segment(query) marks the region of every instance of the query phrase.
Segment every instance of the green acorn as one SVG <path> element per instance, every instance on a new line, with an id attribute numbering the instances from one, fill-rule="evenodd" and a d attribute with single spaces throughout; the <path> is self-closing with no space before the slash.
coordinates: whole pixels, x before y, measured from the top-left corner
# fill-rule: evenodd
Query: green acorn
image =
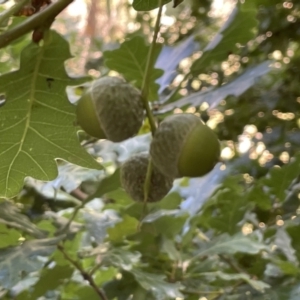
<path id="1" fill-rule="evenodd" d="M 114 142 L 119 142 L 129 138 L 137 134 L 143 122 L 144 116 L 144 111 L 141 97 L 141 93 L 130 84 L 118 77 L 103 77 L 94 81 L 92 85 L 82 96 L 78 102 L 76 109 L 77 119 L 78 124 L 90 135 L 100 139 L 106 138 Z"/>
<path id="2" fill-rule="evenodd" d="M 149 157 L 147 153 L 141 153 L 133 156 L 126 161 L 124 163 L 121 168 L 121 183 L 126 192 L 130 195 L 133 200 L 142 202 L 144 199 L 144 185 L 146 177 L 149 160 Z M 169 177 L 164 175 L 155 167 L 153 167 L 150 183 L 150 186 L 148 198 L 147 202 L 155 202 L 160 200 L 169 192 L 172 187 L 173 179 Z"/>
<path id="3" fill-rule="evenodd" d="M 198 177 L 203 176 L 212 170 L 219 160 L 220 154 L 220 144 L 214 132 L 207 126 L 198 117 L 193 114 L 176 114 L 166 118 L 159 126 L 152 140 L 150 148 L 150 152 L 153 163 L 162 173 L 173 178 L 185 177 Z"/>

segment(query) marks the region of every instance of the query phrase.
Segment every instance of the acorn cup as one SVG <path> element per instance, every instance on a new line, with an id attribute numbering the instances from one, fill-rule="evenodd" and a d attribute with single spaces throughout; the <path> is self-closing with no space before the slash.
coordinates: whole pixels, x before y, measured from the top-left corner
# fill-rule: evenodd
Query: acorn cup
<path id="1" fill-rule="evenodd" d="M 147 171 L 149 160 L 149 155 L 146 153 L 140 153 L 134 155 L 126 161 L 125 161 L 121 167 L 121 184 L 125 191 L 130 195 L 133 200 L 140 202 L 144 202 L 144 187 Z M 163 175 L 154 165 L 153 167 L 151 176 L 149 192 L 147 202 L 155 202 L 159 201 L 166 196 L 172 187 L 173 183 L 173 179 L 168 176 Z"/>
<path id="2" fill-rule="evenodd" d="M 144 116 L 144 110 L 140 92 L 130 84 L 118 77 L 103 77 L 94 81 L 92 85 L 82 96 L 79 100 L 76 108 L 77 122 L 85 132 L 94 137 L 101 139 L 107 139 L 116 142 L 120 142 L 129 138 L 137 134 L 143 122 Z"/>
<path id="3" fill-rule="evenodd" d="M 201 119 L 193 114 L 184 113 L 182 114 L 176 114 L 168 117 L 161 123 L 156 131 L 150 146 L 150 153 L 154 166 L 162 173 L 173 178 L 188 177 L 198 177 L 203 176 L 210 172 L 219 160 L 220 154 L 220 144 L 214 132 L 200 120 Z"/>

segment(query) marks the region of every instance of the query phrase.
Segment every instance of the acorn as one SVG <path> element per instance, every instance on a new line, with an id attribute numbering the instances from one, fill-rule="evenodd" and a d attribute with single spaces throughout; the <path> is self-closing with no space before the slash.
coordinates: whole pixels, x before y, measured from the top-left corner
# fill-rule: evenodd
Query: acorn
<path id="1" fill-rule="evenodd" d="M 121 78 L 117 77 L 102 77 L 101 79 L 95 80 L 91 86 L 82 96 L 79 100 L 76 108 L 77 122 L 85 132 L 94 137 L 101 139 L 105 138 L 114 142 L 120 142 L 129 138 L 137 134 L 143 122 L 144 116 L 144 110 L 141 96 L 141 92 Z"/>
<path id="2" fill-rule="evenodd" d="M 155 133 L 150 146 L 150 153 L 153 163 L 163 174 L 174 178 L 187 177 L 200 177 L 205 175 L 211 171 L 219 160 L 220 154 L 220 144 L 217 137 L 213 131 L 201 121 L 201 119 L 193 114 L 184 113 L 182 114 L 177 114 L 167 117 L 159 126 Z"/>
<path id="3" fill-rule="evenodd" d="M 148 166 L 149 160 L 149 155 L 146 153 L 140 153 L 136 154 L 123 163 L 120 174 L 121 178 L 121 184 L 125 191 L 130 195 L 132 199 L 136 201 L 143 202 L 144 200 L 144 186 L 147 173 Z M 154 165 L 153 167 L 151 176 L 149 192 L 147 202 L 156 202 L 161 200 L 169 192 L 172 187 L 173 183 L 173 178 L 163 175 Z"/>

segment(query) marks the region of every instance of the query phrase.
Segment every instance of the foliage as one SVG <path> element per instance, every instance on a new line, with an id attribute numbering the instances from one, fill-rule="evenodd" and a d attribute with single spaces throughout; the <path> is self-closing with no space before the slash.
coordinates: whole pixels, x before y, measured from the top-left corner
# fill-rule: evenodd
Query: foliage
<path id="1" fill-rule="evenodd" d="M 49 32 L 45 38 L 43 47 L 32 43 L 25 47 L 21 54 L 19 70 L 2 75 L 0 80 L 1 92 L 5 94 L 5 102 L 1 112 L 1 158 L 3 162 L 1 166 L 1 196 L 9 198 L 15 196 L 22 186 L 26 175 L 43 180 L 53 180 L 57 175 L 54 159 L 59 157 L 70 162 L 92 168 L 100 168 L 84 150 L 80 147 L 73 124 L 75 120 L 73 108 L 68 102 L 64 90 L 67 85 L 81 84 L 82 80 L 71 81 L 64 69 L 64 61 L 69 58 L 67 42 L 55 32 Z M 68 136 L 68 143 L 64 142 Z"/>
<path id="2" fill-rule="evenodd" d="M 300 173 L 300 85 L 300 53 L 299 42 L 300 4 L 296 1 L 264 0 L 238 1 L 228 16 L 217 15 L 211 0 L 160 1 L 134 0 L 130 5 L 128 1 L 107 1 L 105 5 L 92 0 L 86 29 L 77 30 L 73 17 L 65 12 L 53 19 L 73 1 L 59 0 L 54 4 L 37 1 L 42 7 L 32 11 L 25 0 L 14 5 L 8 1 L 0 5 L 0 170 L 0 299 L 103 299 L 162 299 L 225 299 L 299 299 L 300 222 L 299 213 Z M 135 203 L 120 185 L 120 165 L 135 153 L 148 151 L 153 127 L 168 115 L 183 111 L 196 113 L 216 132 L 222 145 L 222 160 L 213 171 L 201 178 L 184 178 L 175 180 L 171 192 L 161 201 L 153 203 Z M 93 77 L 119 74 L 144 93 L 148 116 L 137 136 L 120 143 L 92 139 L 77 126 L 74 112 L 77 100 Z M 101 30 L 102 36 L 90 35 L 99 11 L 109 20 Z M 154 26 L 160 6 L 164 8 L 160 26 Z M 153 34 L 159 30 L 158 40 L 152 42 Z M 121 28 L 122 18 L 126 18 L 126 26 Z M 76 55 L 71 60 L 70 47 Z M 91 77 L 84 76 L 85 69 Z"/>

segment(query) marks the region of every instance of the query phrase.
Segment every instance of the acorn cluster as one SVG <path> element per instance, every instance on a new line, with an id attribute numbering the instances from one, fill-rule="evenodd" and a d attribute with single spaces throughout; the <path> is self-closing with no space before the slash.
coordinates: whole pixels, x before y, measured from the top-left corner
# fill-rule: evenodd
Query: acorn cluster
<path id="1" fill-rule="evenodd" d="M 174 179 L 182 177 L 198 177 L 203 176 L 210 172 L 219 160 L 220 154 L 220 144 L 214 132 L 193 114 L 183 113 L 169 116 L 161 122 L 154 135 L 150 147 L 150 153 L 141 153 L 133 156 L 124 163 L 121 168 L 121 182 L 123 187 L 133 200 L 144 201 L 144 187 L 149 163 L 153 164 L 147 201 L 152 202 L 159 201 L 170 191 Z M 145 117 L 141 93 L 130 84 L 118 77 L 102 77 L 94 82 L 90 88 L 85 92 L 78 102 L 76 110 L 78 123 L 88 134 L 97 138 L 102 138 L 117 142 L 125 140 L 137 134 Z"/>

